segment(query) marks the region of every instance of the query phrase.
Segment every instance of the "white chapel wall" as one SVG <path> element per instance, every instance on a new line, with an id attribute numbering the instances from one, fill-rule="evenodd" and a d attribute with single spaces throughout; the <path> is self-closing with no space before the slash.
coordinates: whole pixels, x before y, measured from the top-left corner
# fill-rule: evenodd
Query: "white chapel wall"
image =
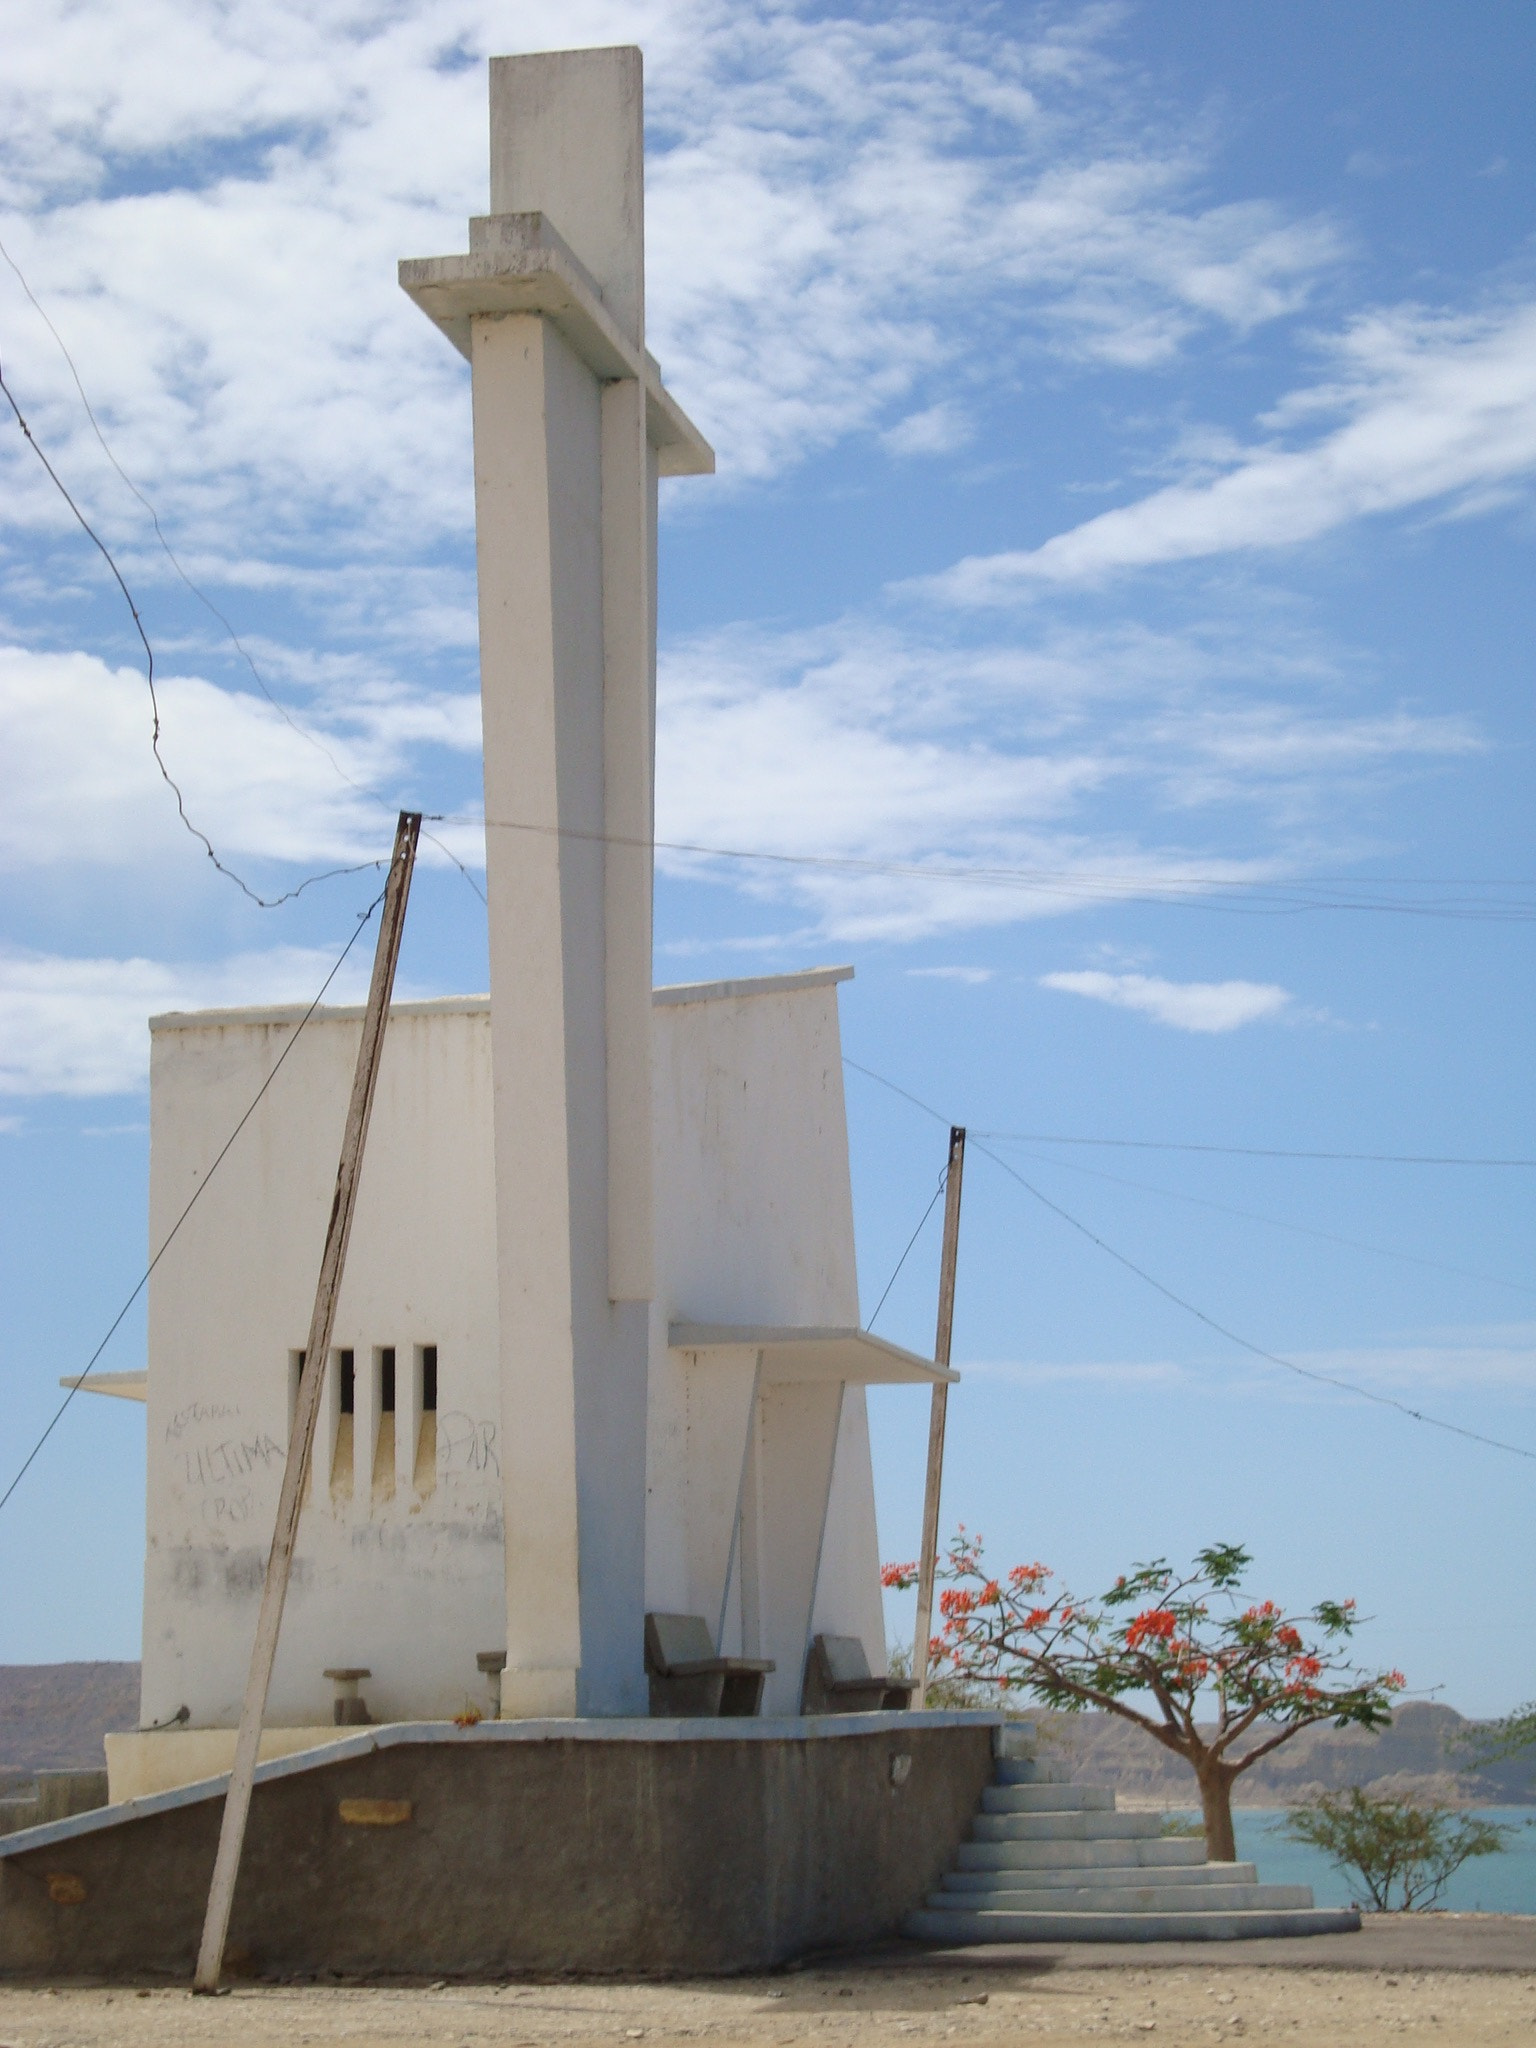
<path id="1" fill-rule="evenodd" d="M 489 1006 L 483 997 L 394 1006 L 388 1031 L 333 1347 L 354 1353 L 353 1456 L 346 1460 L 337 1369 L 331 1368 L 267 1718 L 275 1729 L 330 1721 L 328 1665 L 369 1667 L 364 1693 L 375 1719 L 443 1717 L 485 1697 L 474 1655 L 505 1644 Z M 655 1020 L 658 1296 L 651 1313 L 645 1604 L 719 1616 L 752 1398 L 750 1369 L 688 1370 L 666 1345 L 669 1319 L 856 1325 L 858 1309 L 835 985 L 830 981 L 769 994 L 677 1003 L 659 991 Z M 194 1727 L 228 1728 L 237 1717 L 286 1444 L 294 1353 L 304 1343 L 360 1026 L 359 1012 L 323 1011 L 312 1020 L 151 1283 L 143 1721 L 166 1721 L 185 1703 Z M 286 1045 L 300 1011 L 201 1014 L 157 1021 L 152 1040 L 151 1241 L 158 1245 Z M 863 1389 L 844 1394 L 815 1595 L 815 1627 L 864 1637 L 873 1668 L 883 1668 L 873 1496 Z M 437 1349 L 436 1447 L 421 1466 L 420 1352 Z M 394 1457 L 380 1459 L 379 1351 L 395 1349 Z M 777 1710 L 795 1711 L 798 1651 L 786 1658 Z M 739 1560 L 732 1623 L 738 1645 L 743 1627 Z"/>
<path id="2" fill-rule="evenodd" d="M 759 1528 L 753 1517 L 765 1507 L 755 1460 L 742 1465 L 753 1390 L 750 1360 L 690 1365 L 666 1347 L 668 1321 L 854 1328 L 860 1322 L 836 984 L 849 970 L 757 984 L 749 994 L 660 989 L 656 1001 L 655 1119 L 657 1156 L 658 1298 L 653 1308 L 647 1542 L 647 1606 L 701 1613 L 717 1628 L 724 1612 L 726 1650 L 771 1655 L 770 1616 L 743 1610 L 743 1547 L 756 1533 L 770 1567 L 802 1521 L 813 1520 L 820 1535 L 825 1482 L 807 1457 L 802 1499 L 779 1502 L 784 1528 Z M 861 1636 L 874 1671 L 886 1668 L 865 1390 L 850 1386 L 844 1395 L 816 1579 L 815 1628 Z M 771 1711 L 797 1712 L 804 1622 L 785 1639 L 764 1705 Z M 772 1420 L 795 1402 L 811 1411 L 824 1405 L 817 1390 L 777 1389 L 768 1407 Z M 738 1493 L 744 1524 L 726 1586 Z"/>
<path id="3" fill-rule="evenodd" d="M 388 1030 L 333 1343 L 355 1358 L 350 1470 L 337 1369 L 331 1368 L 271 1693 L 269 1723 L 313 1727 L 332 1718 L 327 1666 L 369 1667 L 363 1692 L 375 1720 L 450 1715 L 484 1693 L 474 1656 L 505 1641 L 488 1009 L 483 1002 L 396 1005 Z M 360 1029 L 360 1013 L 325 1011 L 312 1020 L 150 1283 L 149 1464 L 142 1706 L 146 1725 L 189 1707 L 192 1726 L 228 1726 L 237 1718 L 287 1441 L 293 1354 L 304 1345 Z M 299 1011 L 159 1019 L 152 1035 L 150 1242 L 158 1246 L 286 1044 Z M 379 1407 L 385 1347 L 395 1350 L 395 1429 Z M 437 1357 L 436 1417 L 419 1412 L 427 1346 Z"/>

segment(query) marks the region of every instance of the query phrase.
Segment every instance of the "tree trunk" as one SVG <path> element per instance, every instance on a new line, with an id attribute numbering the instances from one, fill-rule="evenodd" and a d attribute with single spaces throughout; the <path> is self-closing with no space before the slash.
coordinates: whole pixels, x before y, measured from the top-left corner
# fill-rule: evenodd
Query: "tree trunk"
<path id="1" fill-rule="evenodd" d="M 1237 1773 L 1217 1758 L 1206 1758 L 1197 1768 L 1206 1841 L 1206 1857 L 1213 1862 L 1233 1862 L 1237 1861 L 1231 1802 L 1231 1787 Z"/>

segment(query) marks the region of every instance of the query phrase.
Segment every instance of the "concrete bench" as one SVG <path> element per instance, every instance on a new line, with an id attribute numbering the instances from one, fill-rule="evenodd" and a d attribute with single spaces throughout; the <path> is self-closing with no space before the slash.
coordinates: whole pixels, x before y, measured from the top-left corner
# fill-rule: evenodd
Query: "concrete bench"
<path id="1" fill-rule="evenodd" d="M 903 1710 L 909 1706 L 914 1683 L 872 1674 L 862 1640 L 851 1636 L 816 1635 L 807 1660 L 801 1710 L 809 1714 Z"/>
<path id="2" fill-rule="evenodd" d="M 706 1622 L 701 1616 L 649 1613 L 645 1616 L 645 1648 L 652 1716 L 669 1717 L 751 1716 L 760 1711 L 765 1678 L 775 1667 L 772 1661 L 718 1656 Z"/>

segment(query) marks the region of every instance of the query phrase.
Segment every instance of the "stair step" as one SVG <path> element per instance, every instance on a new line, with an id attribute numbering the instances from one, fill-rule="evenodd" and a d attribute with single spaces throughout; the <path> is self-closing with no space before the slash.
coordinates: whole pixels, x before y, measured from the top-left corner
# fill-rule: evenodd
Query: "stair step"
<path id="1" fill-rule="evenodd" d="M 902 1928 L 907 1937 L 949 1946 L 1023 1942 L 1229 1940 L 1351 1932 L 1359 1930 L 1361 1916 L 1354 1910 L 1315 1908 L 1239 1909 L 1218 1911 L 1102 1912 L 1042 1911 L 1028 1912 L 963 1912 L 923 1908 L 909 1915 Z"/>
<path id="2" fill-rule="evenodd" d="M 1211 1881 L 1200 1885 L 1167 1885 L 1155 1882 L 1138 1887 L 1089 1885 L 1070 1889 L 1033 1888 L 970 1894 L 941 1891 L 928 1895 L 927 1909 L 952 1914 L 1048 1912 L 1109 1913 L 1192 1912 L 1263 1909 L 1311 1909 L 1314 1902 L 1310 1886 Z"/>
<path id="3" fill-rule="evenodd" d="M 981 1799 L 981 1811 L 985 1813 L 1110 1812 L 1115 1811 L 1115 1794 L 1109 1788 L 1041 1783 L 1013 1784 L 985 1787 Z"/>
<path id="4" fill-rule="evenodd" d="M 1191 1888 L 1212 1883 L 1252 1884 L 1258 1882 L 1256 1867 L 1252 1862 L 1217 1865 L 1205 1863 L 1194 1865 L 1152 1865 L 1048 1867 L 946 1871 L 941 1881 L 944 1890 L 960 1898 L 969 1898 L 980 1908 L 995 1894 L 1023 1888 L 1065 1890 L 1091 1885 L 1095 1889 L 1147 1886 Z"/>
<path id="5" fill-rule="evenodd" d="M 1203 1865 L 1206 1861 L 1204 1842 L 1178 1837 L 1154 1837 L 1141 1839 L 1085 1840 L 1016 1840 L 963 1842 L 956 1851 L 956 1864 L 960 1870 L 1049 1869 L 1189 1865 Z"/>
<path id="6" fill-rule="evenodd" d="M 1079 1840 L 1094 1841 L 1160 1838 L 1163 1817 L 1156 1813 L 1077 1810 L 1071 1811 L 978 1814 L 972 1824 L 972 1840 L 978 1842 Z"/>

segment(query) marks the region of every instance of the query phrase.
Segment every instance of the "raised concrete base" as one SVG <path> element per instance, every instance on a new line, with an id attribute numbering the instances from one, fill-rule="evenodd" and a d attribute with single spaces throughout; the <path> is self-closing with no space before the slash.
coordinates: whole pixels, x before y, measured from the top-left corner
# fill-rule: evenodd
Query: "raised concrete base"
<path id="1" fill-rule="evenodd" d="M 107 1734 L 104 1739 L 107 1770 L 107 1802 L 113 1806 L 214 1778 L 231 1769 L 237 1732 L 234 1728 L 174 1728 Z M 258 1752 L 260 1762 L 313 1750 L 337 1739 L 338 1730 L 332 1726 L 263 1729 Z"/>
<path id="2" fill-rule="evenodd" d="M 493 1976 L 521 1971 L 725 1972 L 772 1965 L 811 1950 L 889 1938 L 953 1859 L 991 1772 L 995 1714 L 901 1713 L 752 1721 L 580 1721 L 400 1724 L 361 1731 L 259 1767 L 229 1940 L 237 1968 L 274 1975 L 326 1972 Z M 188 1977 L 200 1932 L 226 1781 L 222 1777 L 0 1838 L 0 1974 Z"/>

